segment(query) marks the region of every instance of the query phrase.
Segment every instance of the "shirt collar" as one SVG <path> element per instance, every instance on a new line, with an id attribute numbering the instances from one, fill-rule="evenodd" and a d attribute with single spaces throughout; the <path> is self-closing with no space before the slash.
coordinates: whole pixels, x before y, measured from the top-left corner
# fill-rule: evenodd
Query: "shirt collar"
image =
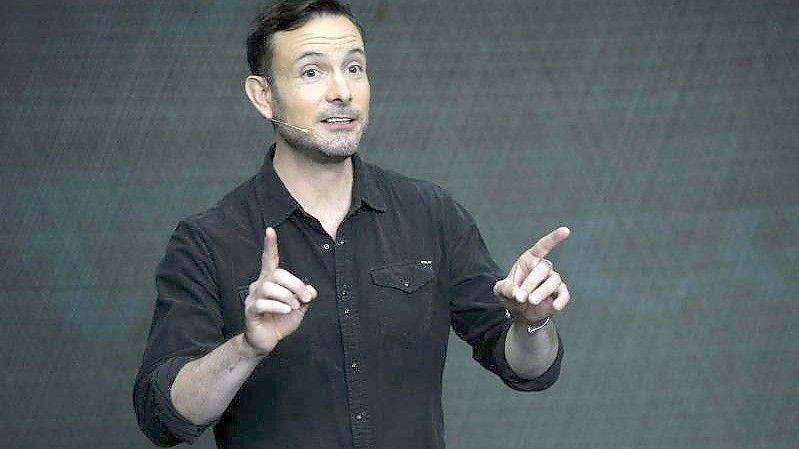
<path id="1" fill-rule="evenodd" d="M 386 204 L 383 191 L 379 186 L 378 180 L 373 167 L 363 161 L 357 153 L 352 156 L 354 176 L 353 197 L 351 208 L 351 212 L 357 209 L 361 203 L 377 211 L 382 212 L 386 212 Z"/>
<path id="2" fill-rule="evenodd" d="M 256 177 L 256 194 L 262 209 L 265 227 L 276 227 L 297 210 L 301 210 L 299 203 L 293 198 L 276 172 L 273 165 L 273 159 L 275 151 L 274 143 L 268 150 L 262 166 Z M 352 156 L 354 178 L 352 198 L 350 213 L 353 213 L 363 205 L 380 212 L 385 212 L 386 206 L 382 190 L 378 188 L 377 181 L 371 167 L 356 154 Z"/>

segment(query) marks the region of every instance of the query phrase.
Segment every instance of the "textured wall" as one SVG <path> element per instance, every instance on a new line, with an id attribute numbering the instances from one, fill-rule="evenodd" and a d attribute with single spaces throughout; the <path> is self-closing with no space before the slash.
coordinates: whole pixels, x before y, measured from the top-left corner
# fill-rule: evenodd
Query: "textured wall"
<path id="1" fill-rule="evenodd" d="M 799 440 L 799 280 L 799 5 L 794 1 L 565 0 L 354 1 L 368 30 L 374 123 L 363 145 L 366 159 L 444 185 L 473 212 L 498 262 L 507 267 L 520 251 L 557 224 L 569 224 L 574 234 L 553 257 L 572 289 L 573 303 L 558 320 L 567 350 L 562 377 L 554 388 L 539 394 L 515 394 L 469 360 L 468 347 L 454 339 L 446 373 L 447 439 L 451 448 L 521 447 L 580 448 L 790 448 Z M 241 92 L 246 69 L 242 42 L 258 2 L 247 1 L 34 1 L 0 6 L 0 305 L 0 354 L 5 365 L 0 380 L 0 437 L 5 448 L 149 447 L 136 427 L 129 395 L 149 325 L 153 302 L 152 271 L 178 218 L 205 208 L 258 169 L 272 129 L 259 120 Z M 211 447 L 209 433 L 196 446 Z"/>

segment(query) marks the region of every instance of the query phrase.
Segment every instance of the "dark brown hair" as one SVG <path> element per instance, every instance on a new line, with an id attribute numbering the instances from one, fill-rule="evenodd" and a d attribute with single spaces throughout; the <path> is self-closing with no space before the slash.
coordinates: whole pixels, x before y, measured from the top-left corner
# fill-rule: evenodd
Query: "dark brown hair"
<path id="1" fill-rule="evenodd" d="M 365 45 L 366 37 L 362 26 L 352 14 L 349 4 L 344 4 L 335 0 L 280 0 L 264 8 L 256 17 L 253 22 L 247 38 L 247 61 L 252 75 L 264 76 L 271 85 L 272 81 L 272 74 L 271 70 L 273 37 L 276 32 L 294 30 L 299 28 L 315 17 L 326 14 L 343 16 L 349 19 L 357 28 Z"/>

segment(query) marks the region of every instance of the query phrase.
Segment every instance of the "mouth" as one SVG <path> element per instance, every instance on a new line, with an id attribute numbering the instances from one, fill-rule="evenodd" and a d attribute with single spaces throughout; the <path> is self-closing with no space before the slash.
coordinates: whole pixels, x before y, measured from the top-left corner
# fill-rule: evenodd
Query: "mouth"
<path id="1" fill-rule="evenodd" d="M 356 118 L 351 117 L 347 116 L 332 116 L 321 120 L 322 125 L 330 132 L 349 132 L 355 130 L 356 126 Z"/>
<path id="2" fill-rule="evenodd" d="M 354 122 L 355 120 L 354 118 L 343 116 L 331 116 L 333 117 L 329 117 L 322 120 L 323 123 L 334 124 L 348 124 Z"/>

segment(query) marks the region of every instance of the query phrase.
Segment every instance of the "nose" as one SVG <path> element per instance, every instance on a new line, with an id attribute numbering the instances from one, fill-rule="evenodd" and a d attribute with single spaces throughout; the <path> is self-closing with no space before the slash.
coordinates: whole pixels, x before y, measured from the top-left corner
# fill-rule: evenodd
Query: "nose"
<path id="1" fill-rule="evenodd" d="M 341 102 L 347 105 L 351 100 L 351 90 L 346 77 L 342 72 L 336 71 L 334 75 L 328 79 L 329 81 L 326 98 L 328 102 Z"/>

